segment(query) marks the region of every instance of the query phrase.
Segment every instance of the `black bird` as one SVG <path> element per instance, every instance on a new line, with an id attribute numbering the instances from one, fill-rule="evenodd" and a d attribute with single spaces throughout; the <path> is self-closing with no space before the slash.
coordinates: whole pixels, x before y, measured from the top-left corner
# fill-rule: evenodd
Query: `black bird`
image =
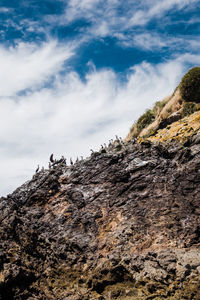
<path id="1" fill-rule="evenodd" d="M 35 172 L 37 173 L 39 170 L 39 164 Z"/>
<path id="2" fill-rule="evenodd" d="M 64 162 L 62 163 L 66 164 L 66 160 L 64 156 L 62 156 L 61 159 L 62 159 L 61 162 Z"/>
<path id="3" fill-rule="evenodd" d="M 52 153 L 50 156 L 50 162 L 54 163 L 52 162 L 54 162 L 53 155 Z"/>
<path id="4" fill-rule="evenodd" d="M 70 164 L 73 165 L 73 162 L 71 157 L 70 160 Z"/>

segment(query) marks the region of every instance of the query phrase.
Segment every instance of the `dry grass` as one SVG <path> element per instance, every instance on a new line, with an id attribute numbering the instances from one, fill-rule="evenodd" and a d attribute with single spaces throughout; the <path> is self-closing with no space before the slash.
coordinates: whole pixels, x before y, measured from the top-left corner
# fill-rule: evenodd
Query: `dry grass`
<path id="1" fill-rule="evenodd" d="M 156 103 L 155 104 L 151 111 L 154 115 L 154 121 L 152 117 L 152 122 L 141 128 L 140 123 L 141 116 L 138 120 L 132 127 L 130 131 L 125 140 L 127 141 L 132 139 L 136 137 L 139 137 L 148 136 L 148 134 L 156 132 L 157 129 L 162 120 L 166 119 L 167 118 L 173 113 L 178 111 L 181 110 L 183 101 L 182 101 L 179 88 L 177 88 L 173 94 Z"/>

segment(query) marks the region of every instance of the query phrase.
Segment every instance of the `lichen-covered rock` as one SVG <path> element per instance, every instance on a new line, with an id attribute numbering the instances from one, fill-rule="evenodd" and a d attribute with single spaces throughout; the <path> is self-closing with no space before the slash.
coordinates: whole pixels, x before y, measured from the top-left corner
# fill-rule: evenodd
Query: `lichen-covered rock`
<path id="1" fill-rule="evenodd" d="M 200 141 L 200 137 L 197 133 L 181 145 L 175 141 L 169 145 L 145 141 L 139 144 L 134 141 L 122 143 L 120 147 L 117 143 L 101 152 L 94 152 L 90 158 L 78 162 L 71 167 L 61 163 L 48 170 L 44 170 L 34 175 L 33 179 L 23 185 L 6 198 L 1 198 L 0 205 L 1 212 L 0 219 L 0 299 L 45 299 L 79 300 L 94 299 L 196 299 L 200 299 Z"/>
<path id="2" fill-rule="evenodd" d="M 200 130 L 200 111 L 198 111 L 180 120 L 169 125 L 165 128 L 158 130 L 158 132 L 154 135 L 148 138 L 149 141 L 154 142 L 156 141 L 161 142 L 166 142 L 170 143 L 174 141 L 177 141 L 183 143 L 187 143 L 191 140 L 197 138 L 199 138 Z"/>

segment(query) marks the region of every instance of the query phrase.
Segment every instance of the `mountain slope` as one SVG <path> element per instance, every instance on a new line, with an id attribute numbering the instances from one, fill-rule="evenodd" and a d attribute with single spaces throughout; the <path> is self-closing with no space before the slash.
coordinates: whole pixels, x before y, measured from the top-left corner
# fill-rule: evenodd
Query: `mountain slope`
<path id="1" fill-rule="evenodd" d="M 63 161 L 48 170 L 44 170 L 34 175 L 32 180 L 24 184 L 13 193 L 0 201 L 1 213 L 1 225 L 0 230 L 1 244 L 0 257 L 1 261 L 0 284 L 1 299 L 141 299 L 200 299 L 200 254 L 199 250 L 200 242 L 199 209 L 200 205 L 200 137 L 198 133 L 189 141 L 187 146 L 182 146 L 176 142 L 166 145 L 144 141 L 140 144 L 130 141 L 122 144 L 118 141 L 101 152 L 93 153 L 90 158 L 78 162 L 72 166 L 67 166 Z"/>

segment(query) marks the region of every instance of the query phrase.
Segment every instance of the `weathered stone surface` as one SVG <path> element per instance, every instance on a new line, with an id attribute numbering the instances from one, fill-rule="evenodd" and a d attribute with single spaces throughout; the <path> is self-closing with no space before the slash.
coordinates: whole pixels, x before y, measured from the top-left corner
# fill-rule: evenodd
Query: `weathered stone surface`
<path id="1" fill-rule="evenodd" d="M 172 113 L 170 116 L 165 119 L 163 119 L 160 123 L 158 127 L 158 129 L 161 129 L 166 128 L 166 127 L 174 122 L 179 121 L 182 117 L 181 112 L 179 111 L 175 111 L 177 112 Z"/>
<path id="2" fill-rule="evenodd" d="M 60 299 L 65 300 L 96 299 L 200 299 L 200 157 L 200 138 L 196 135 L 187 145 L 182 146 L 175 143 L 168 146 L 147 142 L 139 145 L 133 141 L 120 145 L 116 144 L 105 151 L 95 152 L 90 158 L 78 162 L 72 166 L 67 166 L 63 163 L 56 165 L 52 169 L 41 171 L 33 176 L 32 180 L 26 183 L 6 198 L 1 198 L 0 205 L 1 212 L 0 219 L 0 299 Z"/>

